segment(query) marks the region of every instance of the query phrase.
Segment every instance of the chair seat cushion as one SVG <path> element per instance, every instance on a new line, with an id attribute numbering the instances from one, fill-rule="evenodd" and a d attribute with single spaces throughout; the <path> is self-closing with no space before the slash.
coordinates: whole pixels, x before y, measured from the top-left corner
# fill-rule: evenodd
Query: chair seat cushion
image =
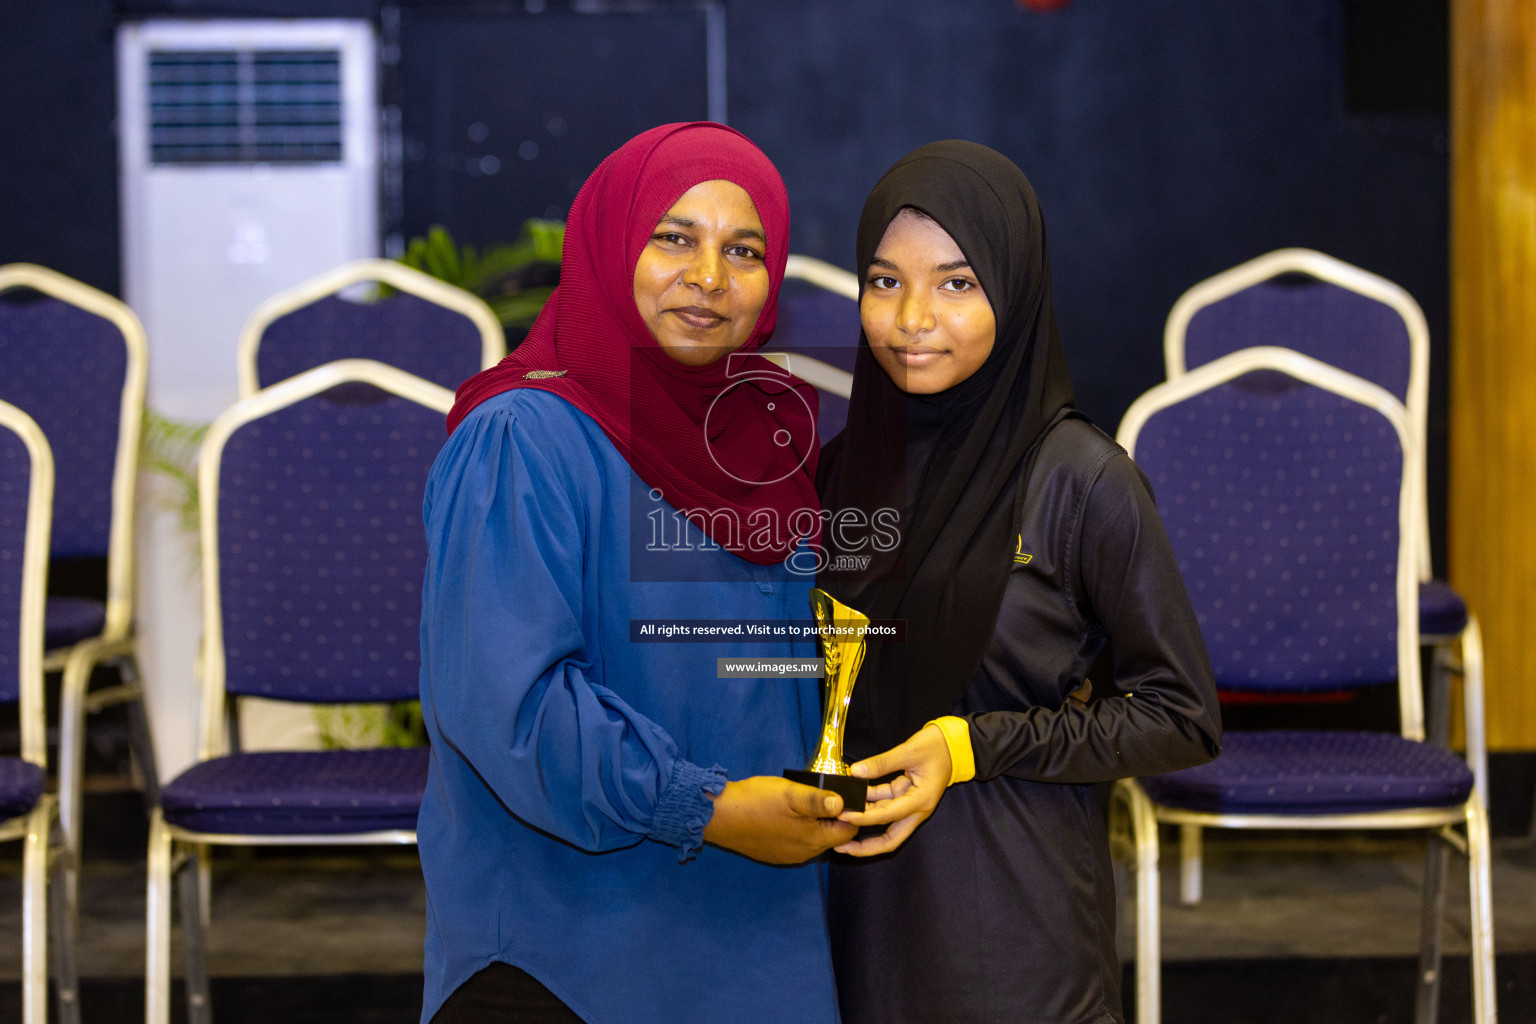
<path id="1" fill-rule="evenodd" d="M 246 835 L 343 834 L 383 830 L 414 830 L 426 781 L 429 755 L 426 747 L 353 750 L 247 752 L 220 757 L 194 765 L 164 788 L 162 798 L 165 819 L 172 824 L 197 831 Z"/>
<path id="2" fill-rule="evenodd" d="M 1473 787 L 1473 775 L 1465 762 L 1449 751 L 1392 734 L 1339 731 L 1286 731 L 1227 732 L 1221 754 L 1210 763 L 1182 771 L 1143 779 L 1142 785 L 1154 802 L 1175 808 L 1212 813 L 1313 815 L 1359 813 L 1421 807 L 1449 807 L 1465 802 Z"/>
<path id="3" fill-rule="evenodd" d="M 41 767 L 17 757 L 0 757 L 0 820 L 8 820 L 32 811 L 46 788 L 46 771 Z"/>
<path id="4" fill-rule="evenodd" d="M 1419 583 L 1419 631 L 1422 636 L 1453 636 L 1460 633 L 1467 625 L 1468 613 L 1465 601 L 1449 584 L 1440 580 Z"/>
<path id="5" fill-rule="evenodd" d="M 106 608 L 104 603 L 95 599 L 76 597 L 48 597 L 45 606 L 45 649 L 51 651 L 70 646 L 83 640 L 100 635 L 105 626 Z"/>

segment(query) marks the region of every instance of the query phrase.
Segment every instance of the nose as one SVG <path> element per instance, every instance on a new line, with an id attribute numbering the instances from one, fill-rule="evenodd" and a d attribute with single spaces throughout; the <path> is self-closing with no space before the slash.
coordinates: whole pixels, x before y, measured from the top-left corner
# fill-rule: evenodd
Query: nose
<path id="1" fill-rule="evenodd" d="M 698 287 L 706 291 L 717 291 L 725 288 L 726 266 L 722 254 L 715 248 L 708 246 L 701 246 L 696 250 L 685 271 L 683 280 L 686 284 Z"/>
<path id="2" fill-rule="evenodd" d="M 902 296 L 897 313 L 896 325 L 903 334 L 916 335 L 932 329 L 936 323 L 933 313 L 931 299 L 919 289 L 907 289 L 902 292 Z"/>

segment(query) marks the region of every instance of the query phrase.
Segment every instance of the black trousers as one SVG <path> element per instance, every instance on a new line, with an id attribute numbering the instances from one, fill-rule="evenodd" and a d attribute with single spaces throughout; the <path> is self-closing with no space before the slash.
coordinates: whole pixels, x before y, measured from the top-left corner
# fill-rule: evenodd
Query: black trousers
<path id="1" fill-rule="evenodd" d="M 523 970 L 498 961 L 479 971 L 452 993 L 432 1019 L 432 1024 L 582 1024 L 581 1019 L 541 983 Z"/>

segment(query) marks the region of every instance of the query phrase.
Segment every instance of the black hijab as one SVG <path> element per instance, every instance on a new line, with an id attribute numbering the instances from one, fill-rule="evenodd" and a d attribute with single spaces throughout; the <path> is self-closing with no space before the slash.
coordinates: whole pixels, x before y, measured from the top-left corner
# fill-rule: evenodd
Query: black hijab
<path id="1" fill-rule="evenodd" d="M 1072 385 L 1053 316 L 1048 248 L 1038 200 L 1026 176 L 1005 156 L 978 144 L 953 139 L 922 146 L 896 163 L 875 186 L 862 211 L 857 238 L 857 264 L 862 280 L 889 223 L 908 206 L 935 220 L 957 242 L 991 303 L 997 324 L 993 350 L 974 375 L 942 393 L 920 396 L 903 393 L 881 370 L 861 332 L 847 427 L 824 453 L 819 483 L 824 506 L 835 514 L 854 508 L 867 521 L 883 508 L 901 510 L 900 540 L 888 553 L 871 549 L 870 535 L 836 524 L 823 532 L 830 568 L 817 581 L 845 603 L 876 619 L 906 620 L 905 643 L 871 643 L 852 700 L 845 745 L 852 761 L 900 743 L 933 717 L 947 714 L 965 692 L 995 629 L 1012 560 L 1015 512 L 1038 445 L 1052 425 L 1071 413 Z M 874 556 L 863 571 L 848 570 L 841 554 Z"/>

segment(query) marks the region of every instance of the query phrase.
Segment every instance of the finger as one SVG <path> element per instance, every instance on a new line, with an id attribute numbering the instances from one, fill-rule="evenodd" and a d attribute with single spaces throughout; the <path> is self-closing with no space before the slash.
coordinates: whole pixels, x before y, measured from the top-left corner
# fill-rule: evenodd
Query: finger
<path id="1" fill-rule="evenodd" d="M 908 791 L 913 784 L 907 776 L 903 775 L 895 777 L 892 781 L 867 787 L 866 804 L 872 804 L 900 797 Z"/>
<path id="2" fill-rule="evenodd" d="M 835 844 L 845 843 L 853 839 L 857 835 L 858 827 L 835 818 L 818 820 L 817 826 L 823 834 L 819 836 L 820 846 L 824 849 Z"/>
<path id="3" fill-rule="evenodd" d="M 867 857 L 874 856 L 895 848 L 887 838 L 887 833 L 883 832 L 875 836 L 860 840 L 844 843 L 833 848 L 836 852 L 855 857 Z"/>
<path id="4" fill-rule="evenodd" d="M 850 773 L 856 777 L 865 778 L 876 778 L 906 769 L 911 739 L 889 750 L 858 762 L 850 767 Z"/>
<path id="5" fill-rule="evenodd" d="M 842 844 L 834 848 L 836 852 L 856 857 L 868 857 L 890 852 L 901 846 L 921 822 L 926 819 L 926 815 L 912 815 L 895 823 L 878 835 L 862 840 Z"/>
<path id="6" fill-rule="evenodd" d="M 910 779 L 904 776 L 898 776 L 888 782 L 867 786 L 866 803 L 872 803 L 892 799 L 903 794 L 911 785 Z"/>
<path id="7" fill-rule="evenodd" d="M 839 819 L 860 826 L 888 824 L 915 813 L 923 813 L 925 817 L 931 810 L 922 794 L 916 793 L 910 795 L 867 805 L 863 812 L 845 811 Z"/>
<path id="8" fill-rule="evenodd" d="M 877 837 L 871 837 L 867 839 L 845 842 L 833 847 L 834 852 L 855 857 L 865 857 L 870 856 L 876 851 L 871 847 Z"/>
<path id="9" fill-rule="evenodd" d="M 893 850 L 900 846 L 914 833 L 918 826 L 931 815 L 924 813 L 912 815 L 895 823 L 883 834 L 890 842 L 888 849 Z"/>
<path id="10" fill-rule="evenodd" d="M 836 817 L 843 809 L 843 800 L 837 793 L 799 784 L 793 784 L 788 791 L 788 804 L 790 812 L 799 816 L 813 818 L 827 818 Z"/>

